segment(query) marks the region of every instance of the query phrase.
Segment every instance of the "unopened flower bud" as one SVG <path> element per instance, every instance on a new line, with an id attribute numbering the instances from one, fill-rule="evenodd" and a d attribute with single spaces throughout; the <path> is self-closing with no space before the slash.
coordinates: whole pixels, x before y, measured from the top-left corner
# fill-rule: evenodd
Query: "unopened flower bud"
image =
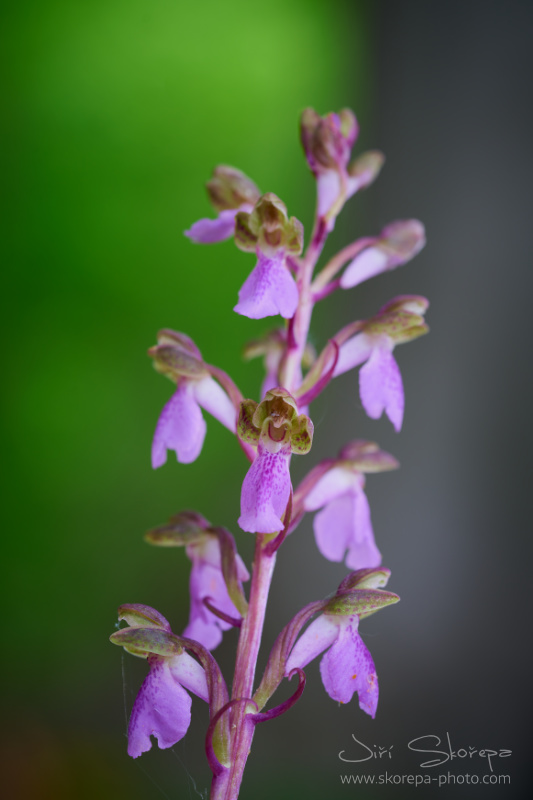
<path id="1" fill-rule="evenodd" d="M 385 156 L 380 151 L 374 150 L 365 152 L 348 165 L 347 173 L 348 171 L 348 193 L 350 196 L 359 190 L 368 187 L 378 176 L 382 168 L 385 161 Z"/>
<path id="2" fill-rule="evenodd" d="M 348 109 L 343 109 L 339 114 L 331 113 L 322 118 L 312 109 L 307 109 L 302 113 L 301 122 L 301 139 L 307 158 L 310 167 L 315 174 L 330 170 L 344 170 L 348 162 L 352 146 L 358 133 L 358 125 L 354 114 Z"/>
<path id="3" fill-rule="evenodd" d="M 239 170 L 231 166 L 221 165 L 215 168 L 213 176 L 206 186 L 212 204 L 218 212 L 230 209 L 237 209 L 244 205 L 253 206 L 260 197 L 260 192 L 255 183 Z"/>

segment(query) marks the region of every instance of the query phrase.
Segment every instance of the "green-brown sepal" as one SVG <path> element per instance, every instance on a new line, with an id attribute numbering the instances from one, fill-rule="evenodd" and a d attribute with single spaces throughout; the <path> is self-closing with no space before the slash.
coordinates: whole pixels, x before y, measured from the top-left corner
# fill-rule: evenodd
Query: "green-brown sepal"
<path id="1" fill-rule="evenodd" d="M 225 165 L 220 165 L 215 168 L 212 178 L 207 182 L 206 187 L 212 204 L 216 210 L 220 212 L 225 210 L 236 209 L 244 205 L 249 205 L 253 206 L 260 196 L 260 192 L 254 182 L 241 171 L 233 167 Z"/>
<path id="2" fill-rule="evenodd" d="M 387 606 L 398 602 L 400 598 L 396 594 L 382 590 L 372 589 L 353 589 L 345 592 L 338 593 L 332 598 L 326 602 L 323 608 L 323 613 L 332 615 L 347 616 L 356 615 L 361 619 L 366 617 Z"/>

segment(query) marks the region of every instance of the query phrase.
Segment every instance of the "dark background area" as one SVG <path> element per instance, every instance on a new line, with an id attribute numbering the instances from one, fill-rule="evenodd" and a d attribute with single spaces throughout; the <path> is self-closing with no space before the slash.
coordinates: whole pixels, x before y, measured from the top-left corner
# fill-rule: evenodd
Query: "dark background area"
<path id="1" fill-rule="evenodd" d="M 427 226 L 428 246 L 412 263 L 330 300 L 318 309 L 312 336 L 319 347 L 342 323 L 371 314 L 396 293 L 428 295 L 430 335 L 396 351 L 406 390 L 406 420 L 399 436 L 386 420 L 369 421 L 361 410 L 354 373 L 338 378 L 312 410 L 316 428 L 311 461 L 334 454 L 348 438 L 372 438 L 401 461 L 400 471 L 367 480 L 376 538 L 402 602 L 362 623 L 361 631 L 378 669 L 381 696 L 374 722 L 352 703 L 339 709 L 322 688 L 317 663 L 309 667 L 305 696 L 288 715 L 258 729 L 241 797 L 412 797 L 525 797 L 530 771 L 529 522 L 531 367 L 531 4 L 511 2 L 276 2 L 266 9 L 235 2 L 229 4 L 126 0 L 73 4 L 52 0 L 6 6 L 3 21 L 6 192 L 3 209 L 5 359 L 3 403 L 4 621 L 2 772 L 7 797 L 19 800 L 78 798 L 195 798 L 210 785 L 202 747 L 207 715 L 198 701 L 189 735 L 169 752 L 153 751 L 133 763 L 126 755 L 124 711 L 130 708 L 146 667 L 108 644 L 120 602 L 143 602 L 157 607 L 179 632 L 188 614 L 187 567 L 183 554 L 147 548 L 141 534 L 182 508 L 192 507 L 235 532 L 240 550 L 249 559 L 252 539 L 237 529 L 239 488 L 246 467 L 228 433 L 210 420 L 204 452 L 195 464 L 149 469 L 149 448 L 155 422 L 172 386 L 152 371 L 145 354 L 159 327 L 170 326 L 191 334 L 208 359 L 231 372 L 247 396 L 256 396 L 261 378 L 259 364 L 242 365 L 240 347 L 271 324 L 245 320 L 230 312 L 252 262 L 230 244 L 194 248 L 180 232 L 209 210 L 202 186 L 215 163 L 232 163 L 250 174 L 264 191 L 274 190 L 309 230 L 314 188 L 298 146 L 296 121 L 302 107 L 313 104 L 321 113 L 350 105 L 362 123 L 357 152 L 377 146 L 388 158 L 377 185 L 350 201 L 334 232 L 329 252 L 398 218 L 419 217 Z M 485 761 L 454 761 L 438 770 L 457 779 L 445 788 L 376 787 L 372 790 L 340 785 L 341 772 L 419 774 L 420 759 L 406 747 L 414 737 L 449 733 L 453 747 L 511 749 L 514 755 L 494 762 L 494 773 L 511 775 L 510 787 L 458 784 L 457 776 L 488 773 Z M 334 590 L 346 568 L 325 561 L 316 550 L 308 518 L 280 552 L 265 636 L 267 645 L 299 607 Z M 352 734 L 369 745 L 394 746 L 392 760 L 345 769 L 337 755 L 353 746 Z M 229 677 L 236 638 L 231 632 L 216 653 Z M 294 459 L 297 479 L 310 464 Z"/>

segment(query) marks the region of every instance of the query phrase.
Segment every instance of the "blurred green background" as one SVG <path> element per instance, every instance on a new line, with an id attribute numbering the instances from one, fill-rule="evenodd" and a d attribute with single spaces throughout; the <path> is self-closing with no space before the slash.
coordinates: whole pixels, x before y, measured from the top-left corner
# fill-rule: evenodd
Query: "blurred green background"
<path id="1" fill-rule="evenodd" d="M 129 709 L 145 667 L 108 644 L 120 602 L 142 602 L 160 609 L 180 631 L 188 614 L 187 565 L 183 553 L 152 550 L 141 541 L 144 531 L 182 508 L 196 508 L 213 521 L 235 530 L 244 460 L 229 433 L 210 419 L 203 456 L 189 467 L 170 462 L 154 473 L 149 460 L 151 438 L 158 414 L 172 391 L 171 384 L 153 371 L 145 352 L 162 326 L 184 331 L 194 338 L 207 360 L 231 372 L 246 396 L 256 396 L 261 379 L 261 364 L 242 365 L 242 344 L 272 326 L 268 320 L 257 323 L 232 314 L 238 290 L 254 261 L 228 243 L 210 247 L 193 246 L 181 232 L 210 211 L 203 185 L 218 162 L 241 167 L 265 191 L 275 191 L 307 226 L 314 207 L 314 187 L 298 144 L 297 125 L 300 110 L 310 104 L 323 113 L 350 104 L 369 128 L 368 91 L 372 84 L 372 18 L 365 3 L 273 0 L 267 3 L 165 0 L 94 0 L 83 2 L 23 0 L 2 10 L 6 192 L 4 206 L 4 388 L 2 393 L 4 520 L 4 682 L 2 780 L 10 798 L 133 798 L 197 796 L 187 771 L 196 776 L 200 793 L 210 782 L 201 752 L 161 759 L 150 753 L 140 767 L 125 756 L 124 705 Z M 279 774 L 256 776 L 254 797 L 262 791 L 296 792 Z M 192 740 L 201 751 L 205 713 Z"/>

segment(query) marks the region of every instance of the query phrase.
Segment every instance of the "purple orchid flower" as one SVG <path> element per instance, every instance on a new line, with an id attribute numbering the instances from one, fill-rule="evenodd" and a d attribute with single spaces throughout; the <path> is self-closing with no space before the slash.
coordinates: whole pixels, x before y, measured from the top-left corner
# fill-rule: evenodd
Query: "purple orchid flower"
<path id="1" fill-rule="evenodd" d="M 154 435 L 152 446 L 152 468 L 161 467 L 167 461 L 167 450 L 174 450 L 179 463 L 192 463 L 201 452 L 206 432 L 206 424 L 200 411 L 201 406 L 232 432 L 235 432 L 236 414 L 233 404 L 225 392 L 213 378 L 205 377 L 199 380 L 183 378 L 178 381 L 177 389 L 163 409 L 159 418 Z"/>
<path id="2" fill-rule="evenodd" d="M 187 731 L 191 720 L 191 699 L 186 690 L 187 689 L 209 703 L 208 689 L 204 670 L 201 665 L 185 652 L 171 657 L 164 657 L 153 654 L 148 656 L 150 671 L 139 691 L 131 713 L 128 729 L 128 753 L 133 759 L 152 748 L 151 735 L 155 736 L 161 749 L 170 748 L 183 738 Z"/>
<path id="3" fill-rule="evenodd" d="M 287 259 L 289 254 L 298 255 L 303 249 L 303 226 L 295 217 L 289 218 L 285 204 L 273 193 L 267 193 L 259 199 L 251 213 L 239 213 L 236 218 L 235 235 L 235 242 L 238 248 L 246 252 L 255 252 L 258 260 L 256 265 L 239 291 L 239 303 L 233 308 L 236 312 L 254 319 L 258 319 L 279 314 L 285 318 L 292 318 L 298 305 L 299 293 L 295 282 L 289 270 Z"/>
<path id="4" fill-rule="evenodd" d="M 364 363 L 359 373 L 359 382 L 361 402 L 368 416 L 373 419 L 379 419 L 384 410 L 398 433 L 401 429 L 405 405 L 403 383 L 398 365 L 392 354 L 396 345 L 410 340 L 427 332 L 428 328 L 422 316 L 430 303 L 424 298 L 416 296 L 401 296 L 387 303 L 374 318 L 359 326 L 359 333 L 341 344 L 338 358 L 333 375 L 335 377 Z"/>
<path id="5" fill-rule="evenodd" d="M 186 552 L 192 563 L 190 579 L 190 589 L 191 605 L 188 625 L 182 635 L 195 640 L 211 651 L 222 641 L 222 632 L 232 627 L 230 623 L 212 613 L 205 605 L 204 599 L 208 599 L 213 606 L 230 617 L 239 619 L 240 615 L 229 596 L 222 572 L 220 543 L 216 536 L 206 534 L 205 536 L 194 541 L 186 547 Z M 249 574 L 240 556 L 236 554 L 237 577 L 239 581 L 249 580 Z"/>
<path id="6" fill-rule="evenodd" d="M 179 463 L 191 463 L 197 458 L 202 448 L 206 432 L 206 424 L 200 409 L 204 408 L 234 434 L 236 426 L 236 413 L 234 404 L 224 390 L 211 376 L 202 359 L 201 353 L 191 339 L 183 334 L 168 330 L 163 330 L 158 335 L 158 345 L 150 349 L 149 353 L 154 359 L 154 367 L 175 382 L 177 387 L 175 392 L 162 410 L 155 431 L 152 446 L 152 468 L 161 467 L 167 461 L 167 450 L 175 450 Z"/>
<path id="7" fill-rule="evenodd" d="M 183 233 L 194 242 L 207 244 L 220 242 L 233 236 L 235 227 L 235 219 L 238 212 L 251 212 L 260 195 L 260 191 L 252 181 L 241 171 L 229 166 L 219 166 L 214 171 L 212 179 L 207 183 L 207 188 L 211 202 L 219 214 L 215 219 L 202 219 L 193 224 L 189 230 Z"/>
<path id="8" fill-rule="evenodd" d="M 418 220 L 413 219 L 393 222 L 384 228 L 376 242 L 362 250 L 347 267 L 340 279 L 340 286 L 345 289 L 354 287 L 370 278 L 404 264 L 413 258 L 424 246 L 426 242 L 424 226 Z"/>
<path id="9" fill-rule="evenodd" d="M 291 453 L 304 454 L 311 449 L 314 423 L 304 414 L 298 414 L 297 401 L 284 389 L 280 387 L 267 392 L 265 398 L 259 405 L 251 400 L 244 401 L 241 405 L 237 431 L 239 438 L 246 443 L 257 447 L 257 455 L 244 480 L 241 493 L 241 515 L 237 523 L 244 530 L 249 532 L 274 533 L 284 529 L 283 517 L 291 492 L 289 465 Z"/>
<path id="10" fill-rule="evenodd" d="M 377 676 L 373 660 L 358 632 L 359 619 L 357 614 L 346 616 L 324 613 L 314 620 L 298 640 L 287 661 L 285 675 L 288 676 L 294 668 L 303 668 L 318 655 L 327 650 L 320 663 L 320 670 L 323 683 L 328 695 L 336 701 L 346 705 L 357 691 L 360 708 L 374 719 L 377 707 L 379 691 Z"/>
<path id="11" fill-rule="evenodd" d="M 331 561 L 338 562 L 342 561 L 347 550 L 346 566 L 352 569 L 377 567 L 381 562 L 381 554 L 375 543 L 369 504 L 364 491 L 365 478 L 362 473 L 346 463 L 330 469 L 322 476 L 304 499 L 304 510 L 311 511 L 321 510 L 315 515 L 313 523 L 315 538 L 318 548 L 324 557 Z"/>

